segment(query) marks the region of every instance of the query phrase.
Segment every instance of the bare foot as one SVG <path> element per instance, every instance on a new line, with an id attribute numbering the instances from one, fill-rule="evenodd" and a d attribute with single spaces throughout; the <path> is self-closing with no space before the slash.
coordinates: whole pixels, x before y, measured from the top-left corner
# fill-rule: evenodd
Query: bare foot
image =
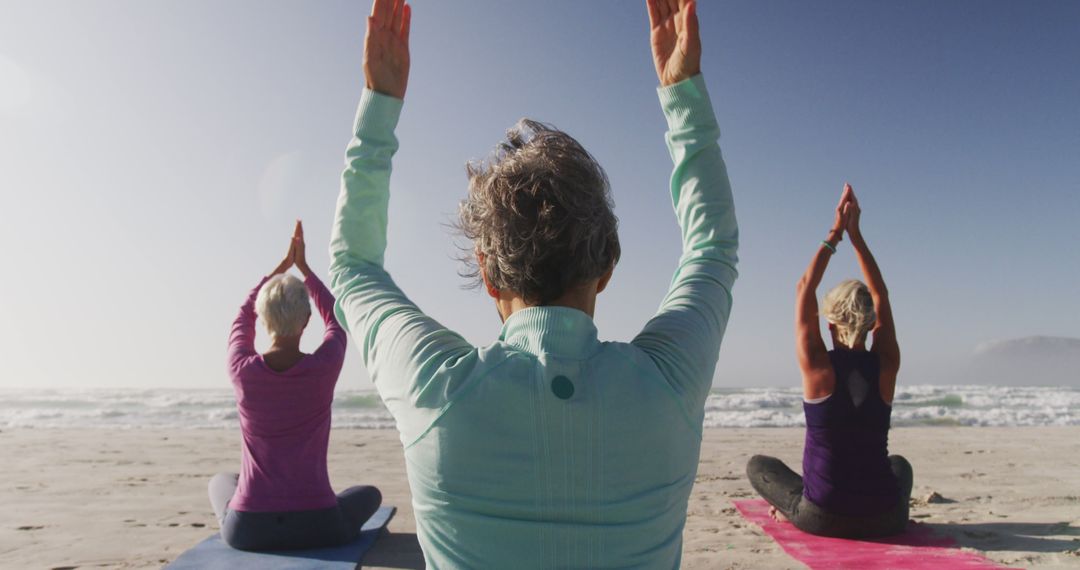
<path id="1" fill-rule="evenodd" d="M 775 507 L 771 507 L 769 513 L 772 518 L 777 522 L 784 523 L 782 522 L 787 522 L 788 519 Z"/>

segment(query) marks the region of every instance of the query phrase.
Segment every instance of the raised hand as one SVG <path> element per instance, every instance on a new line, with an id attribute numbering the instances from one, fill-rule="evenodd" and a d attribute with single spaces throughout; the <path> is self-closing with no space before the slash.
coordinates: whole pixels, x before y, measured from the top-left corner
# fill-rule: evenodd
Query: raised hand
<path id="1" fill-rule="evenodd" d="M 860 220 L 861 210 L 857 199 L 850 184 L 845 184 L 844 196 L 848 198 L 844 208 L 846 216 L 845 228 L 850 236 L 854 239 L 861 238 Z"/>
<path id="2" fill-rule="evenodd" d="M 410 60 L 408 40 L 411 20 L 411 6 L 403 0 L 374 0 L 372 12 L 367 21 L 363 66 L 367 88 L 386 95 L 403 99 L 407 88 Z"/>
<path id="3" fill-rule="evenodd" d="M 650 22 L 652 51 L 657 74 L 662 86 L 672 85 L 700 73 L 701 45 L 695 0 L 647 0 Z"/>
<path id="4" fill-rule="evenodd" d="M 290 241 L 290 245 L 284 258 L 275 269 L 271 272 L 270 276 L 273 276 L 284 273 L 295 264 L 295 260 L 295 238 Z"/>
<path id="5" fill-rule="evenodd" d="M 851 205 L 854 200 L 854 194 L 850 184 L 845 184 L 843 192 L 835 211 L 835 219 L 829 234 L 842 234 L 848 227 L 851 211 Z"/>
<path id="6" fill-rule="evenodd" d="M 297 220 L 290 250 L 293 257 L 293 261 L 300 272 L 306 277 L 310 274 L 310 269 L 306 262 L 306 256 L 304 239 L 303 234 L 302 222 Z"/>

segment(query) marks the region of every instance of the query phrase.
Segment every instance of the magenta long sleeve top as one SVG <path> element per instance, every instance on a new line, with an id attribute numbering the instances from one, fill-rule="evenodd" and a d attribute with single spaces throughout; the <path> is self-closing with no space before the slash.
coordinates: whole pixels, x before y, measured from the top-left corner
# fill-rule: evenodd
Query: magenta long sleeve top
<path id="1" fill-rule="evenodd" d="M 228 369 L 236 395 L 242 436 L 242 465 L 237 489 L 228 506 L 231 510 L 254 512 L 279 512 L 329 508 L 338 504 L 327 474 L 327 452 L 331 421 L 331 406 L 335 386 L 342 366 L 347 343 L 346 334 L 334 316 L 334 297 L 316 276 L 310 274 L 304 282 L 325 325 L 324 341 L 315 352 L 305 356 L 291 368 L 279 372 L 270 368 L 254 347 L 256 314 L 255 299 L 267 276 L 250 293 L 233 324 L 228 345 Z"/>

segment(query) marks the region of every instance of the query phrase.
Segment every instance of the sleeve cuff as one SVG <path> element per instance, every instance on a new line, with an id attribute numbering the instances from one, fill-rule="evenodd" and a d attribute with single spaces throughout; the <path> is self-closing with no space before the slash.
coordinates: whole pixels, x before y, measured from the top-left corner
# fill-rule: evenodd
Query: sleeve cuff
<path id="1" fill-rule="evenodd" d="M 397 125 L 403 104 L 403 100 L 376 92 L 372 90 L 365 88 L 362 93 L 356 116 L 354 131 L 356 135 L 381 135 L 388 132 L 392 133 Z"/>
<path id="2" fill-rule="evenodd" d="M 715 125 L 716 121 L 715 115 L 703 76 L 701 73 L 672 85 L 658 88 L 659 99 L 670 129 L 677 130 L 690 126 Z"/>

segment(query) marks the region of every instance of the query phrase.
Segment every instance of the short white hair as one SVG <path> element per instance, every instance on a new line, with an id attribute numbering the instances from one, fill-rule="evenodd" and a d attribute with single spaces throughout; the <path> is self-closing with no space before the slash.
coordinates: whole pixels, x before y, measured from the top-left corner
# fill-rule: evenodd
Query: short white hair
<path id="1" fill-rule="evenodd" d="M 846 346 L 851 347 L 869 331 L 877 320 L 872 298 L 866 285 L 862 281 L 852 279 L 843 281 L 828 292 L 823 300 L 822 315 L 831 323 L 836 325 L 839 341 Z"/>
<path id="2" fill-rule="evenodd" d="M 279 274 L 267 280 L 259 290 L 256 300 L 256 312 L 262 318 L 269 333 L 273 338 L 299 336 L 304 329 L 311 314 L 311 310 L 308 293 L 303 282 L 294 276 L 287 274 Z"/>

